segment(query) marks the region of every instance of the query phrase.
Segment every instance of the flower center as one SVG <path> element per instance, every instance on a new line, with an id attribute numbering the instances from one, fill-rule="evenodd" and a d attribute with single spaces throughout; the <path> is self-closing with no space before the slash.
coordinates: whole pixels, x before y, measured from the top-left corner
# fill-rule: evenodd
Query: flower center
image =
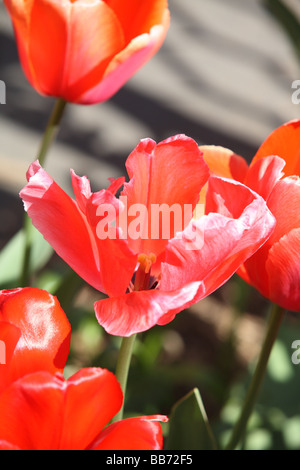
<path id="1" fill-rule="evenodd" d="M 134 286 L 134 290 L 137 291 L 145 290 L 149 289 L 149 288 L 151 269 L 152 264 L 155 263 L 156 259 L 156 255 L 152 253 L 148 255 L 147 255 L 143 253 L 138 256 L 138 258 L 139 266 L 137 270 L 135 275 Z"/>

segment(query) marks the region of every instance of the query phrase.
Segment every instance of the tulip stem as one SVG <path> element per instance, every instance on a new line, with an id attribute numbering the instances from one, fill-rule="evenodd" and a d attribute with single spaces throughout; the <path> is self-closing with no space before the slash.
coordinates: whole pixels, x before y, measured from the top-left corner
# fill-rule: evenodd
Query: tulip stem
<path id="1" fill-rule="evenodd" d="M 44 166 L 46 156 L 51 144 L 55 138 L 57 134 L 59 127 L 67 102 L 62 99 L 57 99 L 55 103 L 54 107 L 46 127 L 40 147 L 37 158 L 41 166 Z"/>
<path id="2" fill-rule="evenodd" d="M 230 440 L 226 447 L 227 450 L 234 450 L 244 436 L 249 418 L 252 413 L 266 370 L 269 358 L 281 324 L 284 313 L 284 309 L 274 303 L 273 305 L 267 326 L 265 337 L 254 373 L 247 393 L 243 405 L 240 416 L 234 427 Z"/>
<path id="3" fill-rule="evenodd" d="M 49 119 L 45 130 L 43 136 L 37 157 L 42 167 L 44 165 L 47 153 L 57 134 L 63 113 L 67 102 L 61 99 L 57 99 Z M 26 213 L 25 215 L 23 227 L 25 238 L 24 247 L 23 264 L 19 286 L 24 287 L 29 285 L 30 271 L 30 263 L 32 247 L 32 231 L 33 229 L 31 221 Z"/>
<path id="4" fill-rule="evenodd" d="M 114 422 L 122 419 L 123 417 L 124 404 L 126 391 L 127 382 L 128 374 L 129 369 L 132 355 L 134 342 L 137 334 L 133 334 L 132 336 L 128 337 L 123 337 L 119 353 L 118 361 L 117 362 L 116 371 L 115 375 L 121 386 L 123 393 L 123 403 L 121 408 L 119 412 L 115 416 L 113 420 Z"/>

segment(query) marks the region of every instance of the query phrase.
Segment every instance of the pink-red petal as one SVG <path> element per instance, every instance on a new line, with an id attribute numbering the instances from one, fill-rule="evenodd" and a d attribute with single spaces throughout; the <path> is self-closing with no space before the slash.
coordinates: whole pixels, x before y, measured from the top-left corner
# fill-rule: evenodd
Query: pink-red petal
<path id="1" fill-rule="evenodd" d="M 282 158 L 275 156 L 270 156 L 260 159 L 259 159 L 250 166 L 247 176 L 245 180 L 245 184 L 260 195 L 267 201 L 275 185 L 280 178 L 284 175 L 283 171 L 285 168 L 285 162 Z"/>
<path id="2" fill-rule="evenodd" d="M 129 239 L 129 244 L 136 253 L 153 253 L 158 256 L 162 253 L 169 239 L 175 235 L 174 224 L 169 222 L 170 229 L 168 236 L 164 235 L 163 223 L 153 215 L 154 208 L 166 207 L 168 211 L 174 208 L 180 211 L 182 223 L 179 229 L 183 230 L 192 217 L 192 212 L 198 202 L 200 190 L 208 179 L 209 171 L 194 140 L 183 135 L 176 135 L 157 144 L 150 139 L 143 140 L 130 155 L 127 160 L 126 165 L 130 181 L 125 186 L 121 196 L 127 198 L 128 211 L 136 205 L 143 205 L 147 211 L 144 231 L 140 230 L 144 237 L 136 240 Z M 185 214 L 187 205 L 191 208 L 189 220 L 185 220 Z M 128 227 L 131 223 L 131 218 L 128 216 Z"/>
<path id="3" fill-rule="evenodd" d="M 157 324 L 162 317 L 171 310 L 181 311 L 184 307 L 190 305 L 198 292 L 201 288 L 201 283 L 197 282 L 185 286 L 177 291 L 165 292 L 158 290 L 138 291 L 129 293 L 119 297 L 105 299 L 94 303 L 95 313 L 98 321 L 108 333 L 118 336 L 130 336 L 135 333 L 145 331 Z"/>
<path id="4" fill-rule="evenodd" d="M 76 204 L 54 181 L 45 170 L 36 163 L 30 166 L 29 175 L 29 182 L 20 193 L 23 202 L 28 214 L 31 218 L 34 226 L 38 229 L 62 259 L 68 264 L 87 282 L 98 290 L 104 291 L 100 274 L 99 256 L 97 252 L 97 246 L 92 233 L 83 215 Z"/>
<path id="5" fill-rule="evenodd" d="M 276 223 L 275 230 L 265 244 L 249 259 L 245 263 L 238 272 L 245 280 L 257 288 L 261 294 L 282 306 L 284 308 L 299 312 L 300 306 L 300 299 L 298 295 L 299 274 L 299 270 L 298 266 L 300 261 L 298 252 L 300 223 L 300 216 L 299 212 L 300 200 L 300 179 L 297 177 L 287 177 L 277 181 L 267 201 L 270 210 L 276 219 Z"/>

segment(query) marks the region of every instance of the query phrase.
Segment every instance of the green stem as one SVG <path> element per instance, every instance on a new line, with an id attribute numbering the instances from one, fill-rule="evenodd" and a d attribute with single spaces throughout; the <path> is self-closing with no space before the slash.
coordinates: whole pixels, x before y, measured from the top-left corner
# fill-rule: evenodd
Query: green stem
<path id="1" fill-rule="evenodd" d="M 42 167 L 44 165 L 48 151 L 57 134 L 63 113 L 67 102 L 61 99 L 57 99 L 47 124 L 42 140 L 37 157 Z M 23 226 L 25 237 L 24 251 L 23 264 L 20 282 L 20 287 L 28 286 L 30 283 L 30 262 L 32 246 L 32 223 L 27 214 L 25 214 Z"/>
<path id="2" fill-rule="evenodd" d="M 61 99 L 57 99 L 54 106 L 45 130 L 38 154 L 37 158 L 41 166 L 44 165 L 47 153 L 52 143 L 56 137 L 59 127 L 67 102 Z"/>
<path id="3" fill-rule="evenodd" d="M 119 353 L 118 360 L 116 368 L 116 372 L 115 374 L 121 386 L 123 393 L 123 403 L 122 407 L 118 413 L 114 418 L 113 422 L 123 419 L 123 413 L 124 405 L 126 390 L 128 374 L 129 369 L 132 355 L 133 347 L 136 336 L 136 334 L 131 335 L 133 336 L 127 337 L 123 337 Z"/>
<path id="4" fill-rule="evenodd" d="M 230 440 L 226 448 L 228 450 L 234 450 L 244 435 L 247 426 L 248 420 L 253 410 L 266 370 L 271 351 L 277 336 L 285 310 L 274 303 L 272 309 L 268 323 L 265 337 L 255 371 L 250 384 L 241 412 L 240 416 L 234 427 Z"/>

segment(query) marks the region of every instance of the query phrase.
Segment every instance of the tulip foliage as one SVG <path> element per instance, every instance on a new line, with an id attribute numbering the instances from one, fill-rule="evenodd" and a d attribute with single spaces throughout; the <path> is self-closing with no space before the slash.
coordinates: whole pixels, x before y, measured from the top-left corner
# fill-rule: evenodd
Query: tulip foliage
<path id="1" fill-rule="evenodd" d="M 109 179 L 108 187 L 92 191 L 87 167 L 86 175 L 77 175 L 75 167 L 69 171 L 73 195 L 55 181 L 45 163 L 46 152 L 54 139 L 65 104 L 96 104 L 109 99 L 162 47 L 171 18 L 166 0 L 3 0 L 13 25 L 20 61 L 28 81 L 39 94 L 56 98 L 56 104 L 44 134 L 39 156 L 32 158 L 20 196 L 26 213 L 24 227 L 0 253 L 0 423 L 0 450 L 179 450 L 237 448 L 245 434 L 280 326 L 284 312 L 300 312 L 300 120 L 292 120 L 275 129 L 259 148 L 250 163 L 230 149 L 212 145 L 200 145 L 192 138 L 183 134 L 172 135 L 159 143 L 143 135 L 124 163 L 124 176 Z M 172 389 L 172 365 L 160 374 L 156 361 L 161 351 L 161 337 L 175 325 L 189 326 L 189 310 L 228 283 L 235 273 L 258 295 L 273 306 L 249 392 L 232 427 L 227 446 L 216 437 L 198 387 L 198 379 L 182 398 Z M 76 304 L 81 296 L 88 305 L 84 312 L 93 325 L 81 347 L 79 357 L 73 356 L 80 341 Z M 183 367 L 178 369 L 173 384 L 190 374 L 189 363 L 182 358 Z M 136 391 L 130 388 L 131 355 L 135 355 Z M 224 380 L 222 368 L 216 388 L 230 390 L 231 378 Z M 173 400 L 153 405 L 151 395 L 158 393 Z M 54 282 L 46 282 L 53 252 Z M 95 330 L 98 350 L 90 356 Z M 132 393 L 135 409 L 127 409 Z M 179 338 L 175 334 L 170 350 Z M 127 397 L 127 380 L 130 392 Z"/>

